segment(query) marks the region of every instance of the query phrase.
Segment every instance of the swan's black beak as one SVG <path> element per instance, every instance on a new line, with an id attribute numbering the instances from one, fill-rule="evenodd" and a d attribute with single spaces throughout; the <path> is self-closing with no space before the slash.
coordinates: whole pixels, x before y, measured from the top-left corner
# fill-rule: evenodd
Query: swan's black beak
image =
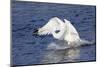
<path id="1" fill-rule="evenodd" d="M 38 30 L 34 30 L 33 33 L 33 35 L 38 35 Z"/>

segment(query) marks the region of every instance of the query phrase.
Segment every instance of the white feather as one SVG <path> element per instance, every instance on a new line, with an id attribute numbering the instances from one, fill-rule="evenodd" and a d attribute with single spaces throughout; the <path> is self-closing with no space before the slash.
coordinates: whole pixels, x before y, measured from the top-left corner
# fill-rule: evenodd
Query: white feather
<path id="1" fill-rule="evenodd" d="M 82 42 L 82 44 L 85 43 L 90 43 L 88 41 L 80 39 L 79 35 L 77 31 L 73 25 L 72 26 L 71 22 L 66 19 L 64 19 L 64 22 L 58 18 L 56 17 L 52 18 L 48 21 L 48 23 L 47 24 L 40 28 L 39 27 L 38 34 L 41 35 L 52 34 L 54 38 L 61 40 L 65 40 L 67 42 L 69 43 L 67 44 L 78 43 Z M 59 30 L 59 32 L 57 33 L 54 31 Z"/>
<path id="2" fill-rule="evenodd" d="M 55 30 L 59 29 L 59 28 L 62 24 L 62 22 L 59 18 L 55 17 L 53 18 L 51 18 L 46 25 L 45 25 L 41 28 L 39 29 L 38 34 L 41 35 L 50 34 Z"/>
<path id="3" fill-rule="evenodd" d="M 71 24 L 71 22 L 65 19 L 64 18 L 65 24 L 67 28 L 66 27 L 67 32 L 64 39 L 68 41 L 69 42 L 79 41 L 80 38 L 78 33 L 74 26 Z"/>

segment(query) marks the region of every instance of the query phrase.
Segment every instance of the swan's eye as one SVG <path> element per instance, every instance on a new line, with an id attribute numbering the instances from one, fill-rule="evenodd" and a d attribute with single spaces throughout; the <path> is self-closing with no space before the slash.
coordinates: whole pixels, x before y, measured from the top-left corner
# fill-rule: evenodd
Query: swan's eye
<path id="1" fill-rule="evenodd" d="M 56 30 L 55 33 L 59 33 L 60 31 L 61 30 Z"/>

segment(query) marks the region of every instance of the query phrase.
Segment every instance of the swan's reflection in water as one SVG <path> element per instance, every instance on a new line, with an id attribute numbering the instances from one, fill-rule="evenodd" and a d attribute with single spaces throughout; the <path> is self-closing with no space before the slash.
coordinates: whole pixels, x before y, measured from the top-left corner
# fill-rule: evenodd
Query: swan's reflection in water
<path id="1" fill-rule="evenodd" d="M 66 62 L 74 62 L 76 60 L 80 57 L 80 47 L 73 47 L 67 44 L 66 42 L 62 41 L 55 41 L 57 42 L 53 42 L 48 45 L 46 53 L 42 61 L 40 62 L 43 63 L 53 63 Z"/>

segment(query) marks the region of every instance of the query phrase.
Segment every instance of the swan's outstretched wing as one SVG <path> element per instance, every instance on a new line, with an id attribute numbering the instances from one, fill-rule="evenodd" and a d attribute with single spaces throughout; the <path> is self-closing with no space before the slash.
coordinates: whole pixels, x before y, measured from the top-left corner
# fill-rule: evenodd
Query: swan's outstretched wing
<path id="1" fill-rule="evenodd" d="M 65 22 L 67 26 L 66 25 L 67 29 L 67 32 L 71 34 L 72 36 L 72 34 L 75 35 L 79 36 L 78 32 L 77 31 L 73 25 L 72 26 L 71 22 L 65 19 L 64 20 Z"/>
<path id="2" fill-rule="evenodd" d="M 71 22 L 65 19 L 64 19 L 67 30 L 66 28 L 66 32 L 67 31 L 65 39 L 68 43 L 69 44 L 72 42 L 76 42 L 80 40 L 79 34 L 78 33 L 74 26 L 71 24 Z"/>
<path id="3" fill-rule="evenodd" d="M 41 28 L 39 28 L 38 34 L 41 35 L 50 34 L 55 30 L 59 29 L 60 27 L 64 22 L 59 19 L 60 18 L 55 17 L 53 18 L 51 18 L 48 23 Z"/>

